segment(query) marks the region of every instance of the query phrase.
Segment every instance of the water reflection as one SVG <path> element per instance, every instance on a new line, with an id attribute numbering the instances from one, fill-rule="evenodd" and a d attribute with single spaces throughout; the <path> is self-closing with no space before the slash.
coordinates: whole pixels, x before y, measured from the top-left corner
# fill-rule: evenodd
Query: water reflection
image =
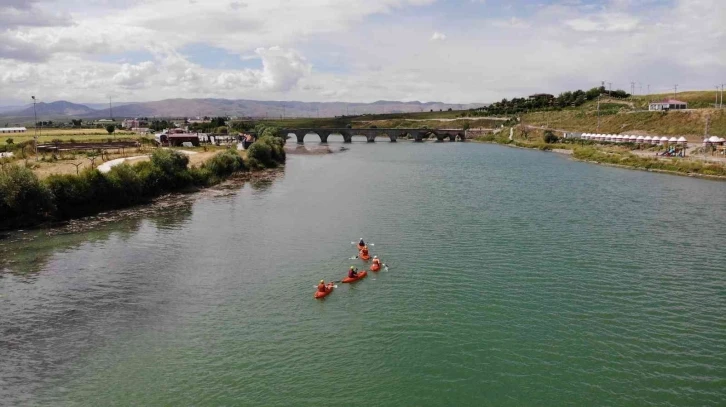
<path id="1" fill-rule="evenodd" d="M 71 252 L 84 245 L 96 246 L 105 244 L 112 238 L 124 244 L 138 232 L 146 219 L 159 229 L 178 229 L 189 220 L 193 213 L 193 201 L 184 200 L 162 210 L 149 213 L 152 207 L 141 207 L 108 213 L 101 217 L 92 217 L 72 222 L 65 226 L 51 229 L 9 233 L 6 239 L 0 241 L 0 277 L 4 272 L 26 277 L 31 281 L 34 274 L 43 271 L 52 260 L 53 256 L 59 253 Z"/>

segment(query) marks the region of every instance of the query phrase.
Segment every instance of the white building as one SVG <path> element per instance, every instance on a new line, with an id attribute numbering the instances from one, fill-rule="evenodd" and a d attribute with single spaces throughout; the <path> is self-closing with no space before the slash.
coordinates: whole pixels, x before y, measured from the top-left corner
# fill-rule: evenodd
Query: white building
<path id="1" fill-rule="evenodd" d="M 660 102 L 653 102 L 649 103 L 649 111 L 657 111 L 678 110 L 687 109 L 687 102 L 680 101 L 673 99 L 667 99 Z"/>
<path id="2" fill-rule="evenodd" d="M 28 130 L 24 127 L 8 127 L 6 128 L 0 128 L 0 134 L 13 133 L 24 133 Z"/>

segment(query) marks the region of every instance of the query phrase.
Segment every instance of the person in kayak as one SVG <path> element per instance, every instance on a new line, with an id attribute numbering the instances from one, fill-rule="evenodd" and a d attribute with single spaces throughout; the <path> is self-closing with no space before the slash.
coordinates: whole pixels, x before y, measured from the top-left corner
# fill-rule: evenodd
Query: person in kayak
<path id="1" fill-rule="evenodd" d="M 362 257 L 363 255 L 364 257 L 369 255 L 369 251 L 367 247 L 368 246 L 364 246 L 361 250 Z"/>
<path id="2" fill-rule="evenodd" d="M 372 262 L 374 264 L 376 264 L 380 266 L 381 265 L 380 260 L 378 257 L 379 256 L 374 256 Z"/>
<path id="3" fill-rule="evenodd" d="M 358 275 L 356 268 L 353 266 L 351 266 L 348 272 L 348 277 L 351 278 L 356 278 Z"/>
<path id="4" fill-rule="evenodd" d="M 365 247 L 366 245 L 362 237 L 361 239 L 360 237 L 358 245 L 360 247 Z"/>
<path id="5" fill-rule="evenodd" d="M 318 291 L 324 293 L 328 291 L 328 287 L 326 285 L 324 280 L 320 280 L 318 287 Z"/>

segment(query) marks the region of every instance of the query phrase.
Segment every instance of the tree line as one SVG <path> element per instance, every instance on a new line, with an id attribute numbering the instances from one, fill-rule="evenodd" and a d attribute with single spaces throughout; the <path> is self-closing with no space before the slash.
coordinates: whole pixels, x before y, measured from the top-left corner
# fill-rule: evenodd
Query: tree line
<path id="1" fill-rule="evenodd" d="M 560 110 L 569 107 L 578 107 L 589 101 L 595 100 L 601 95 L 605 95 L 616 98 L 626 98 L 631 95 L 622 90 L 608 91 L 602 86 L 585 91 L 581 90 L 563 92 L 555 97 L 546 94 L 534 95 L 528 98 L 514 98 L 510 100 L 503 99 L 488 106 L 470 110 L 477 115 L 507 115 L 545 110 Z"/>

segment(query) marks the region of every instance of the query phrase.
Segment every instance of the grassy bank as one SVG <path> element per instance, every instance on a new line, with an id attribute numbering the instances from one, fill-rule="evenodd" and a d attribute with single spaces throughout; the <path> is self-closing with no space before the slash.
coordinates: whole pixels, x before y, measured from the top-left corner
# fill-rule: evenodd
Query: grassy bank
<path id="1" fill-rule="evenodd" d="M 573 157 L 580 160 L 592 162 L 610 164 L 646 170 L 657 170 L 689 175 L 697 175 L 726 177 L 726 166 L 714 163 L 677 158 L 661 159 L 638 156 L 629 152 L 617 151 L 607 151 L 593 147 L 575 147 L 573 153 Z"/>
<path id="2" fill-rule="evenodd" d="M 625 105 L 601 103 L 598 132 L 598 116 L 596 104 L 591 103 L 581 108 L 546 112 L 535 112 L 522 115 L 522 122 L 528 125 L 539 126 L 546 126 L 556 129 L 581 132 L 596 132 L 609 134 L 632 133 L 639 133 L 666 136 L 687 136 L 691 141 L 700 140 L 703 136 L 707 121 L 709 126 L 709 134 L 726 137 L 726 109 L 703 109 L 688 111 L 654 112 L 644 111 L 634 111 Z"/>
<path id="3" fill-rule="evenodd" d="M 150 160 L 132 165 L 122 164 L 114 167 L 105 175 L 96 169 L 88 169 L 77 175 L 53 175 L 41 181 L 29 168 L 15 164 L 5 164 L 0 171 L 0 230 L 35 226 L 48 222 L 58 221 L 95 214 L 105 210 L 121 208 L 144 203 L 165 193 L 205 187 L 218 183 L 234 173 L 275 167 L 285 162 L 284 140 L 265 136 L 249 147 L 246 161 L 234 149 L 220 152 L 198 167 L 189 167 L 189 157 L 176 151 L 165 149 L 154 150 Z"/>
<path id="4" fill-rule="evenodd" d="M 494 143 L 546 151 L 557 150 L 572 150 L 572 157 L 579 160 L 645 170 L 660 171 L 686 175 L 693 175 L 726 178 L 726 165 L 687 158 L 666 158 L 646 157 L 634 154 L 629 150 L 636 145 L 622 144 L 604 145 L 595 143 L 591 141 L 555 139 L 545 142 L 544 131 L 540 130 L 529 130 L 523 131 L 517 127 L 513 132 L 513 140 L 509 139 L 509 129 L 507 128 L 497 134 L 490 134 L 476 138 L 474 141 Z M 663 147 L 653 147 L 657 149 Z"/>

